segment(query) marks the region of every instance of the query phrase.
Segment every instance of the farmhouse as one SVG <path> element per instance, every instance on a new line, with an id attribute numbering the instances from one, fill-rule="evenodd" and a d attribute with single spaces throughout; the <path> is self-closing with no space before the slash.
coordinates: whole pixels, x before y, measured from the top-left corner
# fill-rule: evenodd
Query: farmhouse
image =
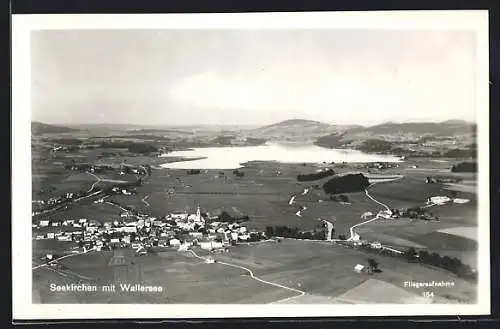
<path id="1" fill-rule="evenodd" d="M 367 219 L 372 216 L 373 216 L 373 213 L 371 212 L 366 212 L 362 214 L 361 217 L 363 219 Z"/>
<path id="2" fill-rule="evenodd" d="M 383 210 L 378 213 L 377 217 L 387 219 L 391 219 L 392 213 L 392 211 L 388 210 Z"/>
<path id="3" fill-rule="evenodd" d="M 449 197 L 445 196 L 435 196 L 430 198 L 429 198 L 428 202 L 438 205 L 442 205 L 452 200 Z"/>
<path id="4" fill-rule="evenodd" d="M 365 266 L 361 264 L 358 264 L 354 266 L 354 271 L 358 273 L 360 273 L 364 272 Z"/>
<path id="5" fill-rule="evenodd" d="M 215 261 L 213 257 L 208 257 L 205 261 L 205 263 L 210 264 L 215 263 Z"/>
<path id="6" fill-rule="evenodd" d="M 39 226 L 41 227 L 45 227 L 49 226 L 49 222 L 51 221 L 47 220 L 42 220 L 40 221 L 39 222 Z"/>
<path id="7" fill-rule="evenodd" d="M 206 250 L 211 250 L 216 249 L 223 248 L 223 244 L 222 242 L 210 241 L 203 241 L 198 243 L 201 249 Z"/>
<path id="8" fill-rule="evenodd" d="M 173 239 L 169 240 L 169 245 L 172 246 L 179 246 L 181 244 L 180 240 L 176 239 Z"/>

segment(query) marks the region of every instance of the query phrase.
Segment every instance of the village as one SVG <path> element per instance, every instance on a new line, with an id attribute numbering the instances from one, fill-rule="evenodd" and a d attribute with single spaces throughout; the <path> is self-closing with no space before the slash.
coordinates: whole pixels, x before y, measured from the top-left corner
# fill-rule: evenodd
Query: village
<path id="1" fill-rule="evenodd" d="M 214 252 L 227 252 L 229 247 L 237 242 L 256 241 L 265 238 L 262 232 L 248 230 L 247 227 L 235 222 L 230 223 L 217 221 L 220 216 L 208 216 L 204 218 L 198 205 L 196 213 L 172 213 L 160 219 L 142 214 L 133 215 L 129 212 L 121 212 L 119 220 L 106 221 L 102 223 L 84 218 L 60 221 L 40 220 L 37 224 L 33 224 L 34 236 L 36 240 L 52 239 L 56 240 L 76 243 L 71 252 L 77 253 L 90 251 L 113 250 L 119 248 L 132 248 L 137 254 L 142 255 L 146 254 L 154 248 L 176 248 L 180 251 L 185 251 L 192 247 L 198 247 L 203 250 Z M 51 260 L 52 255 L 47 255 L 47 260 Z"/>

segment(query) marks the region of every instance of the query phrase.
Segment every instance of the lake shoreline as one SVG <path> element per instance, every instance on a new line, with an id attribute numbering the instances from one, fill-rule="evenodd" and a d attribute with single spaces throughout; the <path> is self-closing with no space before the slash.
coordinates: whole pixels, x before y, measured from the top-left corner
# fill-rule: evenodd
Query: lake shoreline
<path id="1" fill-rule="evenodd" d="M 321 163 L 325 164 L 340 163 L 399 162 L 404 161 L 396 155 L 384 155 L 367 153 L 352 149 L 326 149 L 312 144 L 284 142 L 285 143 L 267 143 L 262 145 L 256 146 L 215 147 L 205 148 L 198 148 L 182 151 L 175 151 L 165 155 L 164 158 L 177 158 L 180 160 L 170 161 L 167 160 L 159 167 L 171 169 L 236 169 L 244 167 L 246 163 L 256 162 L 297 163 Z"/>

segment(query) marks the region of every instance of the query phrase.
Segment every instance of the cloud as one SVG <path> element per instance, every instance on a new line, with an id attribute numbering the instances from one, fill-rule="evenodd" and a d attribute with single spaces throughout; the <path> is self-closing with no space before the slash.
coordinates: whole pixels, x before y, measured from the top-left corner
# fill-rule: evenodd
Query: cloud
<path id="1" fill-rule="evenodd" d="M 206 70 L 179 80 L 168 90 L 168 96 L 175 102 L 207 109 L 227 109 L 247 111 L 261 115 L 267 112 L 282 112 L 284 117 L 298 115 L 324 119 L 333 122 L 354 122 L 360 118 L 370 121 L 369 116 L 377 116 L 376 121 L 398 118 L 404 120 L 410 118 L 472 118 L 474 114 L 473 92 L 474 84 L 473 76 L 467 76 L 467 68 L 457 71 L 455 62 L 449 66 L 439 63 L 420 65 L 394 64 L 392 68 L 380 67 L 367 61 L 349 65 L 336 65 L 317 62 L 293 63 L 284 61 L 280 63 L 270 63 L 257 70 L 249 72 L 224 72 L 213 70 Z"/>

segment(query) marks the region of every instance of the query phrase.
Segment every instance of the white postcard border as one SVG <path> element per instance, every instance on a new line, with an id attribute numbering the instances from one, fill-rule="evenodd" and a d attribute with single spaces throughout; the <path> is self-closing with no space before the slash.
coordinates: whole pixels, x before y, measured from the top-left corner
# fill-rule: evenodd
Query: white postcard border
<path id="1" fill-rule="evenodd" d="M 215 14 L 184 14 L 56 15 L 12 15 L 12 222 L 13 318 L 18 320 L 41 319 L 96 319 L 119 318 L 216 318 L 237 317 L 280 317 L 371 316 L 464 315 L 490 315 L 490 274 L 489 239 L 490 235 L 489 192 L 489 77 L 488 11 L 448 11 L 334 12 Z M 478 195 L 478 230 L 479 234 L 478 263 L 478 303 L 471 305 L 438 304 L 420 305 L 344 305 L 340 304 L 326 305 L 250 305 L 170 304 L 166 305 L 148 304 L 32 304 L 31 235 L 31 206 L 31 154 L 30 41 L 30 31 L 45 29 L 203 29 L 440 29 L 476 30 L 477 34 L 477 92 L 476 107 L 478 131 Z"/>

